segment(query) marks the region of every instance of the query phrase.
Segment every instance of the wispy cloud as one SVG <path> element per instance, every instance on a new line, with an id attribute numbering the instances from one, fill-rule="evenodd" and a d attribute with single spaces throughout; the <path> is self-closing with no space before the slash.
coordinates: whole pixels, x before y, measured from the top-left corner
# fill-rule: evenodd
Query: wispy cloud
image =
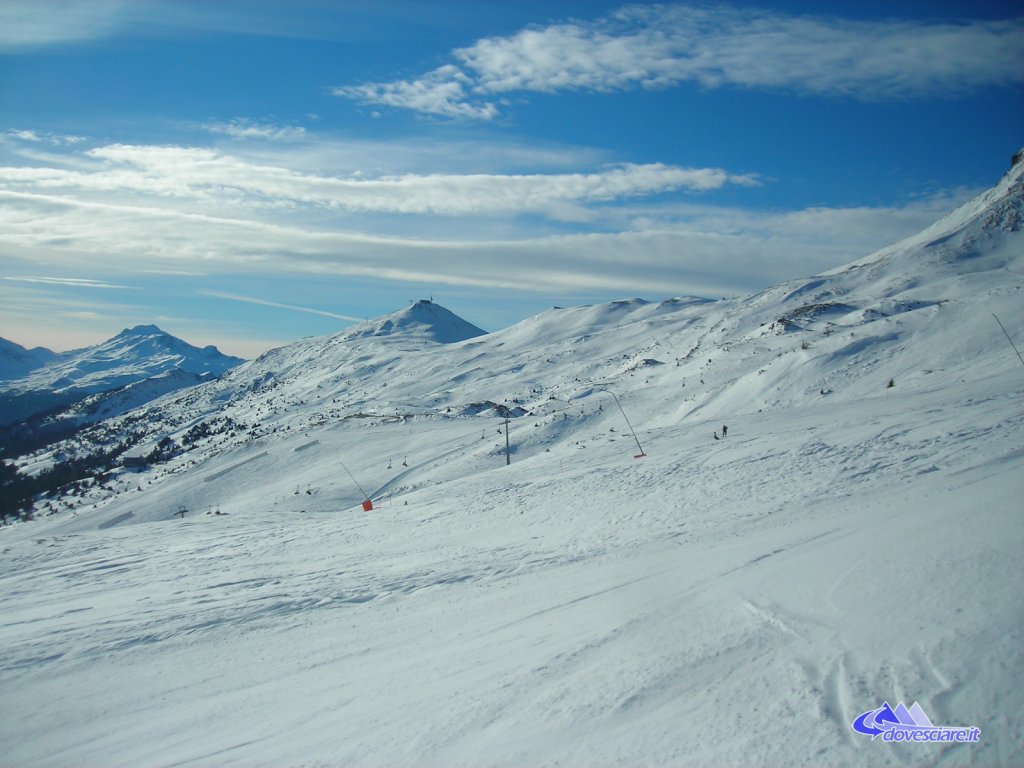
<path id="1" fill-rule="evenodd" d="M 610 295 L 733 294 L 757 290 L 780 280 L 833 268 L 922 229 L 948 208 L 950 200 L 944 198 L 904 207 L 839 209 L 819 208 L 763 213 L 717 207 L 672 209 L 636 207 L 616 213 L 617 230 L 553 236 L 524 234 L 515 238 L 465 239 L 452 235 L 446 238 L 403 237 L 305 226 L 298 222 L 268 222 L 264 218 L 227 218 L 167 209 L 0 193 L 0 248 L 27 257 L 39 252 L 52 264 L 88 262 L 96 269 L 113 274 L 146 270 L 182 270 L 287 280 L 304 274 L 485 288 L 508 288 L 540 294 L 594 290 Z"/>
<path id="2" fill-rule="evenodd" d="M 368 104 L 403 108 L 434 115 L 489 120 L 498 114 L 497 96 L 519 92 L 553 92 L 569 90 L 600 92 L 636 89 L 662 89 L 690 83 L 706 88 L 733 87 L 776 90 L 871 100 L 915 97 L 926 94 L 954 95 L 976 88 L 1024 82 L 1024 18 L 950 23 L 914 21 L 855 21 L 823 16 L 800 16 L 727 5 L 631 5 L 605 18 L 526 28 L 511 36 L 485 38 L 451 53 L 454 61 L 413 79 L 335 87 L 334 94 Z"/>
<path id="3" fill-rule="evenodd" d="M 204 296 L 257 305 L 299 312 L 348 321 L 359 321 L 363 318 L 346 315 L 323 310 L 271 301 L 228 292 L 209 290 L 199 290 L 199 294 Z"/>
<path id="4" fill-rule="evenodd" d="M 245 118 L 236 118 L 226 122 L 212 122 L 203 127 L 211 133 L 222 134 L 237 139 L 250 139 L 276 141 L 295 141 L 306 137 L 306 130 L 303 126 L 281 125 L 270 122 L 263 122 Z"/>
<path id="5" fill-rule="evenodd" d="M 334 95 L 351 99 L 364 103 L 403 108 L 447 117 L 489 120 L 498 114 L 498 108 L 492 103 L 478 100 L 469 101 L 476 81 L 455 65 L 445 65 L 417 79 L 337 87 L 331 90 Z"/>
<path id="6" fill-rule="evenodd" d="M 13 129 L 4 131 L 0 136 L 4 138 L 37 144 L 43 143 L 57 146 L 78 144 L 87 141 L 85 137 L 73 135 L 58 134 L 50 132 L 43 132 L 32 130 L 19 130 Z"/>
<path id="7" fill-rule="evenodd" d="M 123 0 L 51 0 L 45 4 L 34 0 L 6 0 L 0 6 L 0 51 L 11 52 L 37 46 L 94 39 L 107 35 L 117 27 L 119 13 L 127 6 Z"/>
<path id="8" fill-rule="evenodd" d="M 337 3 L 332 0 L 304 0 L 300 3 L 275 0 L 242 2 L 210 2 L 206 0 L 3 0 L 0 4 L 0 51 L 14 54 L 43 46 L 92 41 L 124 35 L 151 37 L 191 36 L 197 31 L 258 36 L 326 40 L 360 40 L 374 24 L 394 20 L 395 14 L 409 15 L 411 11 L 393 7 L 376 8 L 373 4 L 346 4 L 343 15 L 337 13 Z"/>
<path id="9" fill-rule="evenodd" d="M 544 163 L 569 165 L 550 173 L 414 173 L 374 176 L 338 170 L 362 154 L 388 155 L 387 145 L 322 146 L 314 136 L 297 143 L 237 143 L 230 153 L 218 148 L 143 145 L 63 146 L 61 156 L 0 167 L 0 269 L 13 293 L 34 290 L 85 296 L 90 290 L 137 284 L 144 293 L 158 274 L 173 280 L 202 274 L 208 297 L 351 321 L 354 317 L 309 306 L 301 293 L 275 293 L 270 284 L 292 285 L 326 276 L 354 285 L 364 281 L 515 290 L 534 295 L 728 295 L 755 291 L 784 279 L 837 267 L 926 227 L 960 200 L 942 197 L 899 206 L 758 211 L 715 204 L 711 191 L 759 183 L 756 175 L 711 168 L 693 169 L 658 163 L 571 167 L 607 159 L 602 153 L 569 150 L 556 160 L 550 147 L 539 151 Z M 527 165 L 534 159 L 528 148 L 514 146 L 489 153 L 507 163 Z M 435 147 L 411 164 L 444 165 L 453 149 Z M 258 287 L 242 293 L 229 292 L 234 277 Z"/>
<path id="10" fill-rule="evenodd" d="M 87 150 L 83 155 L 96 163 L 92 169 L 43 167 L 0 167 L 0 181 L 10 188 L 36 192 L 63 190 L 74 192 L 146 194 L 161 197 L 253 205 L 309 205 L 354 212 L 459 215 L 474 214 L 497 215 L 538 214 L 553 217 L 587 218 L 577 207 L 677 191 L 705 192 L 729 185 L 751 186 L 759 183 L 755 175 L 730 173 L 719 168 L 686 168 L 658 163 L 618 165 L 589 172 L 520 175 L 498 174 L 409 174 L 376 178 L 327 176 L 298 172 L 285 167 L 266 165 L 205 148 L 123 145 L 111 145 Z"/>
<path id="11" fill-rule="evenodd" d="M 27 283 L 68 287 L 96 289 L 130 289 L 130 286 L 116 284 L 101 280 L 82 278 L 50 277 L 35 276 L 8 276 L 1 279 L 12 282 Z"/>

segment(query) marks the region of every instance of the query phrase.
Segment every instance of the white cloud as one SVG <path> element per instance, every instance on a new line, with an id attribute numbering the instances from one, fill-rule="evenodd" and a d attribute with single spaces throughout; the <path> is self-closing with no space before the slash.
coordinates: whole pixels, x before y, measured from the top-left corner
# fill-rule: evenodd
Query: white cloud
<path id="1" fill-rule="evenodd" d="M 78 144 L 86 141 L 85 137 L 73 135 L 57 134 L 49 132 L 40 132 L 32 130 L 8 130 L 3 132 L 3 137 L 33 144 L 45 143 L 57 146 Z"/>
<path id="2" fill-rule="evenodd" d="M 8 53 L 35 46 L 94 39 L 107 35 L 117 26 L 119 13 L 127 4 L 122 0 L 49 0 L 45 3 L 34 0 L 5 0 L 0 6 L 0 51 Z"/>
<path id="3" fill-rule="evenodd" d="M 261 122 L 245 118 L 236 118 L 227 122 L 212 122 L 203 127 L 208 131 L 215 134 L 223 134 L 235 139 L 251 139 L 277 141 L 294 141 L 302 139 L 306 136 L 306 128 L 299 126 L 283 126 L 267 122 Z"/>
<path id="4" fill-rule="evenodd" d="M 374 4 L 346 3 L 341 14 L 334 0 L 304 0 L 300 3 L 275 0 L 251 0 L 244 2 L 197 0 L 0 0 L 0 52 L 17 53 L 41 46 L 93 41 L 121 35 L 151 38 L 194 37 L 197 31 L 314 40 L 350 41 L 363 39 L 367 28 L 379 23 L 392 22 L 399 10 L 393 6 L 378 7 Z M 419 13 L 418 9 L 409 9 L 409 16 Z"/>
<path id="5" fill-rule="evenodd" d="M 590 289 L 612 295 L 743 294 L 798 275 L 812 274 L 847 263 L 933 222 L 945 200 L 905 207 L 839 209 L 817 208 L 771 214 L 718 208 L 646 211 L 647 221 L 639 222 L 643 208 L 629 211 L 635 228 L 554 236 L 526 235 L 516 238 L 481 239 L 402 237 L 304 226 L 296 222 L 227 218 L 172 210 L 0 192 L 0 251 L 24 259 L 45 260 L 53 268 L 87 262 L 100 273 L 124 275 L 147 270 L 200 271 L 210 275 L 241 275 L 286 280 L 305 274 L 484 288 L 503 288 L 542 294 Z"/>
<path id="6" fill-rule="evenodd" d="M 29 130 L 10 130 L 5 132 L 7 136 L 23 141 L 34 142 L 38 142 L 43 141 L 37 132 Z"/>
<path id="7" fill-rule="evenodd" d="M 317 175 L 250 161 L 211 149 L 163 146 L 111 145 L 90 149 L 83 154 L 96 164 L 89 170 L 48 167 L 0 167 L 0 182 L 14 189 L 32 192 L 59 190 L 71 192 L 138 194 L 181 199 L 197 203 L 217 202 L 240 205 L 308 205 L 353 212 L 378 213 L 509 216 L 527 212 L 557 217 L 558 211 L 572 211 L 574 218 L 586 217 L 577 207 L 681 190 L 702 192 L 730 185 L 756 185 L 757 178 L 748 174 L 732 174 L 717 168 L 685 168 L 662 164 L 626 164 L 590 172 L 518 175 L 498 174 L 412 174 L 373 178 Z"/>
<path id="8" fill-rule="evenodd" d="M 1 279 L 14 282 L 82 288 L 107 289 L 126 289 L 130 286 L 120 285 L 101 280 L 82 278 L 49 277 L 37 276 L 9 276 Z"/>
<path id="9" fill-rule="evenodd" d="M 405 108 L 442 116 L 489 119 L 498 114 L 493 97 L 514 92 L 603 91 L 667 88 L 690 82 L 706 88 L 729 86 L 850 97 L 867 100 L 916 97 L 925 94 L 954 95 L 976 88 L 1024 82 L 1024 18 L 950 23 L 906 21 L 854 21 L 822 16 L 801 16 L 730 6 L 653 5 L 627 7 L 603 19 L 527 28 L 511 36 L 485 38 L 452 54 L 457 63 L 445 65 L 418 79 L 340 87 L 333 93 L 365 103 Z"/>
<path id="10" fill-rule="evenodd" d="M 334 95 L 351 99 L 364 103 L 405 108 L 424 113 L 456 118 L 467 118 L 488 120 L 496 116 L 498 111 L 495 105 L 489 102 L 468 103 L 467 98 L 467 89 L 473 82 L 462 70 L 452 65 L 446 65 L 426 74 L 419 79 L 336 87 L 332 91 Z"/>
<path id="11" fill-rule="evenodd" d="M 323 275 L 350 283 L 366 280 L 513 290 L 536 295 L 724 295 L 749 293 L 788 278 L 834 268 L 923 229 L 960 200 L 943 197 L 887 208 L 809 208 L 791 211 L 757 211 L 715 206 L 702 197 L 661 194 L 757 183 L 756 176 L 659 164 L 599 166 L 595 169 L 528 174 L 424 173 L 374 176 L 303 172 L 328 156 L 334 169 L 361 154 L 387 154 L 385 145 L 360 145 L 366 152 L 337 147 L 318 154 L 315 140 L 260 146 L 246 157 L 204 147 L 118 145 L 63 149 L 66 160 L 0 168 L 0 275 L 7 276 L 8 293 L 69 287 L 92 288 L 152 284 L 152 275 L 201 276 L 206 290 L 223 278 L 243 277 L 260 298 L 222 291 L 217 297 L 345 320 L 349 317 L 311 308 L 275 292 L 275 286 Z M 527 165 L 531 154 L 525 147 L 491 153 Z M 444 166 L 450 150 L 431 148 L 426 163 Z M 593 162 L 591 153 L 567 151 L 566 158 Z M 75 295 L 100 295 L 100 291 L 80 290 Z M 553 219 L 578 221 L 572 227 Z"/>

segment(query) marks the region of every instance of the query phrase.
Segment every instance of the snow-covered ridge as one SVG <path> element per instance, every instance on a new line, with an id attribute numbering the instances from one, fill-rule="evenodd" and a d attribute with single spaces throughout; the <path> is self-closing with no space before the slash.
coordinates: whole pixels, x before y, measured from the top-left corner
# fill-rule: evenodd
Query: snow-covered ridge
<path id="1" fill-rule="evenodd" d="M 173 369 L 179 369 L 193 373 L 218 375 L 244 361 L 238 358 L 222 354 L 213 345 L 202 348 L 195 347 L 163 331 L 155 325 L 141 325 L 121 332 L 110 339 L 97 345 L 64 353 L 44 353 L 43 357 L 49 360 L 18 380 L 6 380 L 4 389 L 61 391 L 69 388 L 98 391 Z"/>
<path id="2" fill-rule="evenodd" d="M 0 382 L 21 377 L 49 362 L 56 358 L 56 353 L 41 347 L 27 349 L 16 343 L 0 338 Z"/>
<path id="3" fill-rule="evenodd" d="M 35 413 L 74 402 L 88 395 L 114 390 L 171 371 L 180 371 L 200 377 L 215 377 L 242 363 L 242 359 L 222 354 L 213 345 L 202 348 L 195 347 L 165 332 L 153 325 L 141 325 L 121 332 L 107 341 L 94 346 L 62 353 L 53 353 L 46 350 L 33 350 L 35 362 L 40 362 L 22 375 L 0 382 L 0 400 L 6 407 L 1 423 L 12 423 Z"/>
<path id="4" fill-rule="evenodd" d="M 1024 186 L 1024 163 L 1018 159 L 1024 151 L 1020 150 L 1014 157 L 1013 163 L 996 185 L 962 205 L 919 233 L 894 244 L 851 264 L 825 274 L 832 274 L 883 260 L 891 254 L 896 254 L 915 248 L 922 248 L 925 252 L 952 253 L 961 258 L 973 251 L 968 247 L 978 236 L 991 241 L 999 238 L 1000 234 L 1018 232 L 1024 227 L 1024 204 L 1021 191 Z"/>

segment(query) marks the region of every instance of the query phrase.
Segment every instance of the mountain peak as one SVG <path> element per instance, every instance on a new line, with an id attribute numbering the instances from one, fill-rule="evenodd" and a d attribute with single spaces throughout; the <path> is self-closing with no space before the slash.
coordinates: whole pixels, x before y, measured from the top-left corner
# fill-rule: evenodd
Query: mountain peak
<path id="1" fill-rule="evenodd" d="M 127 328 L 97 347 L 128 349 L 143 356 L 165 353 L 180 357 L 183 369 L 195 372 L 210 372 L 209 361 L 216 361 L 214 367 L 220 369 L 213 372 L 218 374 L 244 361 L 240 358 L 224 355 L 215 345 L 209 345 L 202 348 L 196 347 L 151 323 Z M 193 370 L 192 361 L 201 359 L 203 370 Z"/>
<path id="2" fill-rule="evenodd" d="M 439 304 L 427 299 L 422 299 L 406 307 L 362 325 L 352 335 L 356 337 L 380 337 L 393 336 L 425 338 L 438 343 L 449 344 L 484 335 L 485 331 L 470 323 Z"/>
<path id="3" fill-rule="evenodd" d="M 157 326 L 152 324 L 140 325 L 124 329 L 113 338 L 140 337 L 146 337 L 156 335 L 167 336 L 168 334 Z"/>

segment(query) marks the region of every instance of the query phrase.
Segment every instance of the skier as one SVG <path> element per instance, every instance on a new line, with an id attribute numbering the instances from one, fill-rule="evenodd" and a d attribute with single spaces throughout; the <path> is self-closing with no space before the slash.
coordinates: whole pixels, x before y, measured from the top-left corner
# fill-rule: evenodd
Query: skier
<path id="1" fill-rule="evenodd" d="M 724 438 L 727 434 L 728 427 L 725 425 L 723 425 L 722 430 L 722 437 Z"/>
<path id="2" fill-rule="evenodd" d="M 713 434 L 715 440 L 719 440 L 719 438 L 716 430 Z"/>

